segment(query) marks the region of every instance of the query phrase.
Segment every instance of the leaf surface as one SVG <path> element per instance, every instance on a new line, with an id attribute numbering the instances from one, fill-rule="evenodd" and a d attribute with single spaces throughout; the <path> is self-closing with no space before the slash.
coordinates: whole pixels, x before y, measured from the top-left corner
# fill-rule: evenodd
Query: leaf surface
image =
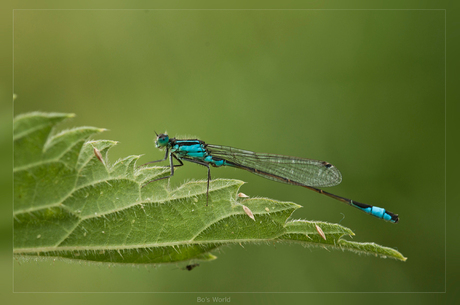
<path id="1" fill-rule="evenodd" d="M 169 175 L 169 167 L 137 167 L 136 163 L 140 156 L 130 156 L 113 163 L 109 163 L 108 152 L 117 142 L 107 140 L 87 141 L 88 137 L 105 130 L 92 127 L 81 127 L 55 133 L 55 125 L 74 115 L 67 114 L 34 112 L 16 117 L 14 124 L 14 254 L 22 258 L 55 258 L 113 264 L 156 264 L 216 259 L 210 252 L 224 245 L 267 242 L 293 242 L 308 246 L 318 246 L 404 260 L 403 256 L 395 250 L 371 243 L 350 242 L 341 237 L 354 235 L 350 229 L 336 224 L 290 219 L 293 212 L 302 206 L 289 202 L 282 202 L 264 198 L 242 198 L 237 195 L 243 182 L 238 180 L 218 179 L 210 182 L 209 206 L 206 206 L 206 181 L 195 181 L 186 183 L 175 189 L 169 187 L 167 179 L 160 180 L 144 185 L 149 181 Z"/>

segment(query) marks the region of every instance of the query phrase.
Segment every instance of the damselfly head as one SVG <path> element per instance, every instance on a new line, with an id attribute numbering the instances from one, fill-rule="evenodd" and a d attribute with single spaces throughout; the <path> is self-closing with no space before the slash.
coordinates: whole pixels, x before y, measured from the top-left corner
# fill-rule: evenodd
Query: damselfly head
<path id="1" fill-rule="evenodd" d="M 155 144 L 157 148 L 161 148 L 165 146 L 169 143 L 169 136 L 165 134 L 160 134 L 158 135 L 157 136 L 157 140 L 156 138 Z"/>

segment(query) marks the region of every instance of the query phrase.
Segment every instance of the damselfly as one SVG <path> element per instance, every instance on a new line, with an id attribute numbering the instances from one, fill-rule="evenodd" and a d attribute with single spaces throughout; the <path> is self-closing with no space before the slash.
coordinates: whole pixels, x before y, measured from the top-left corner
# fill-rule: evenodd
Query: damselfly
<path id="1" fill-rule="evenodd" d="M 208 167 L 207 194 L 207 205 L 209 194 L 209 181 L 211 180 L 210 165 L 214 167 L 228 166 L 243 169 L 271 180 L 293 185 L 301 186 L 345 203 L 375 217 L 395 223 L 399 221 L 398 215 L 379 207 L 361 203 L 323 191 L 316 187 L 328 187 L 340 184 L 342 180 L 341 172 L 334 166 L 328 162 L 310 159 L 272 154 L 258 153 L 226 146 L 207 144 L 203 141 L 196 139 L 180 139 L 170 138 L 165 134 L 158 135 L 155 143 L 157 148 L 166 149 L 166 153 L 163 159 L 149 162 L 143 165 L 164 161 L 169 157 L 171 174 L 167 176 L 150 181 L 146 184 L 151 182 L 172 177 L 174 173 L 174 167 L 183 166 L 183 160 Z M 173 158 L 179 161 L 178 165 L 173 165 Z"/>

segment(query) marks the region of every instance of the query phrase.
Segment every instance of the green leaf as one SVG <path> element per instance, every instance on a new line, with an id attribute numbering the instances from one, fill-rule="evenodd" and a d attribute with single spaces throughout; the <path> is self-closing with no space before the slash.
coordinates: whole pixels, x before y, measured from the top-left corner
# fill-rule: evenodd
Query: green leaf
<path id="1" fill-rule="evenodd" d="M 282 202 L 264 198 L 247 198 L 237 196 L 243 181 L 222 179 L 210 181 L 209 203 L 206 207 L 206 181 L 188 182 L 175 189 L 170 189 L 167 179 L 145 183 L 169 175 L 169 167 L 137 167 L 136 163 L 140 156 L 130 156 L 111 164 L 107 155 L 109 150 L 116 142 L 107 140 L 87 141 L 88 137 L 105 130 L 92 127 L 80 127 L 55 133 L 55 125 L 74 115 L 67 114 L 34 112 L 16 117 L 14 124 L 14 252 L 16 257 L 27 259 L 46 258 L 116 264 L 157 264 L 216 259 L 210 252 L 224 245 L 267 242 L 293 242 L 308 246 L 317 246 L 393 258 L 404 261 L 404 257 L 397 251 L 371 243 L 350 242 L 342 238 L 346 235 L 355 235 L 351 230 L 337 224 L 290 219 L 293 212 L 302 206 L 289 202 Z"/>

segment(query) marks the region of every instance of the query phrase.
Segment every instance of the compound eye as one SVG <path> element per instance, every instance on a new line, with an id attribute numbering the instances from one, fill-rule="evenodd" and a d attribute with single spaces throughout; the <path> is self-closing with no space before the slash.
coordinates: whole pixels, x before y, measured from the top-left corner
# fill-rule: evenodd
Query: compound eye
<path id="1" fill-rule="evenodd" d="M 160 134 L 158 137 L 158 142 L 162 145 L 166 145 L 164 144 L 168 143 L 169 139 L 169 136 L 165 134 Z"/>

